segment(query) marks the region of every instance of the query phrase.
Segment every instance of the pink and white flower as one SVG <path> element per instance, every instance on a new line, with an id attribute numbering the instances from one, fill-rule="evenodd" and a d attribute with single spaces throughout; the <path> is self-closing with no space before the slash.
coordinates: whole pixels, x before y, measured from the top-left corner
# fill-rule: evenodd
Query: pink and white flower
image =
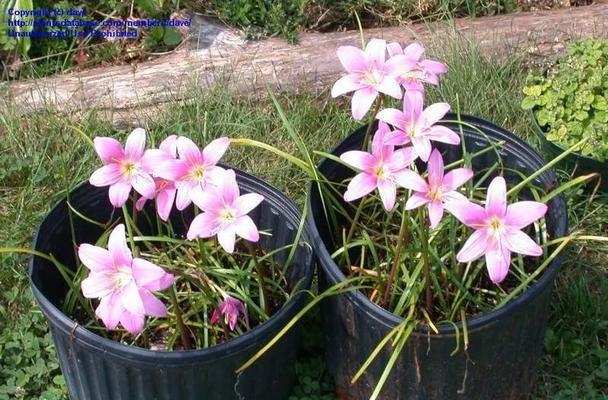
<path id="1" fill-rule="evenodd" d="M 111 204 L 115 207 L 122 207 L 126 202 L 133 187 L 142 197 L 153 198 L 155 190 L 155 185 L 150 172 L 146 167 L 149 155 L 145 150 L 145 131 L 139 127 L 131 132 L 127 139 L 125 148 L 115 139 L 107 137 L 95 137 L 94 142 L 94 148 L 105 166 L 94 171 L 89 180 L 92 185 L 100 187 L 109 186 L 109 196 Z"/>
<path id="2" fill-rule="evenodd" d="M 434 125 L 449 111 L 450 107 L 448 103 L 435 103 L 423 110 L 423 93 L 419 91 L 406 91 L 403 104 L 403 111 L 391 108 L 382 110 L 378 113 L 377 118 L 392 125 L 396 129 L 387 139 L 387 143 L 397 145 L 409 143 L 411 142 L 418 156 L 424 161 L 428 161 L 432 149 L 431 141 L 437 141 L 452 144 L 460 144 L 460 138 L 457 134 L 447 127 L 439 125 Z"/>
<path id="3" fill-rule="evenodd" d="M 234 331 L 239 317 L 241 314 L 247 326 L 249 325 L 248 316 L 245 306 L 241 301 L 228 295 L 225 295 L 223 300 L 215 309 L 212 314 L 210 321 L 211 324 L 216 324 L 223 318 L 224 325 L 228 326 L 231 331 Z"/>
<path id="4" fill-rule="evenodd" d="M 114 228 L 109 237 L 107 249 L 84 243 L 79 246 L 78 253 L 79 259 L 90 271 L 88 277 L 82 281 L 81 288 L 84 296 L 88 298 L 99 298 L 100 302 L 95 312 L 107 328 L 115 329 L 119 323 L 128 331 L 135 335 L 143 330 L 145 316 L 164 317 L 167 313 L 165 305 L 152 293 L 165 289 L 173 284 L 174 277 L 155 264 L 140 258 L 133 258 L 126 242 L 124 225 L 120 224 Z"/>
<path id="5" fill-rule="evenodd" d="M 154 196 L 157 214 L 163 221 L 167 221 L 174 204 L 177 189 L 173 181 L 155 177 L 154 179 L 155 187 L 155 192 Z M 154 174 L 154 170 L 161 163 L 170 160 L 175 160 L 177 156 L 177 135 L 171 135 L 161 142 L 158 150 L 148 150 L 154 155 L 148 159 L 150 160 L 154 159 L 154 165 L 150 165 L 149 168 Z M 142 196 L 136 203 L 136 208 L 140 211 L 144 208 L 145 204 L 149 199 Z"/>
<path id="6" fill-rule="evenodd" d="M 401 89 L 394 76 L 396 71 L 405 67 L 406 59 L 386 60 L 386 41 L 379 39 L 371 39 L 364 51 L 354 46 L 342 46 L 338 48 L 337 54 L 341 63 L 349 74 L 336 81 L 331 91 L 332 97 L 336 97 L 354 90 L 352 101 L 352 116 L 357 120 L 363 119 L 380 92 L 396 98 L 401 98 Z"/>
<path id="7" fill-rule="evenodd" d="M 542 249 L 529 236 L 520 230 L 546 215 L 547 208 L 545 204 L 533 201 L 522 201 L 507 205 L 506 184 L 503 177 L 495 177 L 488 187 L 485 208 L 468 201 L 457 201 L 445 203 L 446 209 L 464 224 L 474 229 L 474 233 L 471 235 L 457 255 L 457 260 L 464 263 L 473 261 L 485 254 L 486 265 L 491 280 L 497 284 L 504 280 L 509 270 L 512 252 L 533 256 L 539 256 L 543 254 Z"/>
<path id="8" fill-rule="evenodd" d="M 215 189 L 207 191 L 194 198 L 194 202 L 203 212 L 195 217 L 191 224 L 186 236 L 190 240 L 197 238 L 209 238 L 217 235 L 218 242 L 225 251 L 229 253 L 234 252 L 235 243 L 237 235 L 251 242 L 257 242 L 259 238 L 259 232 L 252 219 L 247 214 L 261 203 L 265 199 L 262 195 L 255 193 L 241 195 L 233 170 L 226 170 L 218 181 Z"/>
<path id="9" fill-rule="evenodd" d="M 400 64 L 405 65 L 404 68 L 394 70 L 394 75 L 402 86 L 407 90 L 424 91 L 423 83 L 428 83 L 434 85 L 439 85 L 439 79 L 438 75 L 447 72 L 448 68 L 445 64 L 437 61 L 426 59 L 421 59 L 425 50 L 423 46 L 417 43 L 412 43 L 403 50 L 398 43 L 394 42 L 387 45 L 387 49 L 391 59 L 395 58 L 400 60 Z"/>
<path id="10" fill-rule="evenodd" d="M 175 160 L 168 160 L 162 163 L 155 172 L 157 176 L 166 180 L 173 181 L 177 190 L 175 203 L 178 210 L 183 210 L 196 198 L 201 197 L 207 186 L 213 183 L 215 177 L 223 173 L 223 169 L 216 165 L 219 161 L 227 149 L 230 143 L 230 139 L 226 137 L 219 138 L 212 141 L 201 151 L 191 140 L 185 137 L 179 137 L 177 140 L 177 151 L 180 159 Z"/>
<path id="11" fill-rule="evenodd" d="M 427 165 L 428 178 L 426 181 L 416 173 L 412 171 L 410 179 L 404 180 L 405 187 L 415 191 L 407 201 L 405 207 L 406 210 L 411 210 L 419 207 L 423 205 L 427 205 L 430 223 L 431 228 L 436 228 L 442 218 L 444 209 L 444 203 L 451 201 L 468 201 L 464 195 L 457 191 L 457 188 L 469 180 L 473 175 L 473 171 L 468 168 L 460 168 L 452 170 L 444 175 L 444 166 L 443 159 L 440 152 L 434 148 Z"/>
<path id="12" fill-rule="evenodd" d="M 350 181 L 344 196 L 344 201 L 352 201 L 360 198 L 378 189 L 380 197 L 386 210 L 392 210 L 395 203 L 397 186 L 404 186 L 410 175 L 408 167 L 416 158 L 414 151 L 411 147 L 394 150 L 394 146 L 385 144 L 386 136 L 390 134 L 388 125 L 380 122 L 379 127 L 372 140 L 372 153 L 361 151 L 349 151 L 342 154 L 339 158 L 349 165 L 362 171 Z"/>

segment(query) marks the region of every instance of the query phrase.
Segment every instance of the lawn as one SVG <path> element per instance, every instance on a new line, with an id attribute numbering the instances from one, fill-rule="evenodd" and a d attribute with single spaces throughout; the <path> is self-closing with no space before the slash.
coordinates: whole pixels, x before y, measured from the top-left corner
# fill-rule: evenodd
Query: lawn
<path id="1" fill-rule="evenodd" d="M 53 204 L 80 181 L 85 180 L 98 163 L 94 152 L 80 135 L 78 129 L 90 136 L 113 136 L 123 140 L 128 132 L 115 129 L 94 111 L 78 116 L 59 115 L 50 110 L 24 117 L 9 106 L 0 112 L 0 241 L 6 247 L 28 247 L 36 228 Z M 571 244 L 553 296 L 552 309 L 540 374 L 533 399 L 604 399 L 608 396 L 608 245 L 588 242 Z M 65 399 L 64 386 L 44 319 L 34 303 L 27 281 L 27 257 L 20 255 L 2 253 L 0 314 L 0 399 Z M 483 117 L 507 128 L 537 147 L 527 114 L 520 109 L 521 89 L 529 72 L 525 60 L 514 55 L 500 60 L 483 56 L 475 46 L 466 42 L 443 40 L 427 44 L 435 57 L 448 63 L 450 70 L 439 89 L 430 91 L 431 101 L 445 100 L 462 112 Z M 247 137 L 267 142 L 295 153 L 297 148 L 290 140 L 272 103 L 266 99 L 238 99 L 218 90 L 211 93 L 199 93 L 185 104 L 171 104 L 157 111 L 158 118 L 144 126 L 155 144 L 171 133 L 187 135 L 200 144 L 218 136 Z M 312 149 L 328 150 L 357 126 L 350 117 L 348 102 L 331 99 L 327 91 L 302 95 L 281 95 L 280 99 L 290 121 Z M 269 154 L 233 146 L 226 162 L 267 179 L 302 204 L 307 186 L 306 178 L 294 168 Z M 335 399 L 318 353 L 322 345 L 320 332 L 308 328 L 298 370 L 299 382 L 290 399 Z M 589 193 L 581 188 L 567 192 L 571 229 L 583 230 L 590 235 L 608 235 L 608 196 L 589 198 Z M 318 326 L 314 312 L 307 323 Z M 211 137 L 201 137 L 205 123 Z M 568 171 L 560 171 L 562 178 L 568 180 Z"/>

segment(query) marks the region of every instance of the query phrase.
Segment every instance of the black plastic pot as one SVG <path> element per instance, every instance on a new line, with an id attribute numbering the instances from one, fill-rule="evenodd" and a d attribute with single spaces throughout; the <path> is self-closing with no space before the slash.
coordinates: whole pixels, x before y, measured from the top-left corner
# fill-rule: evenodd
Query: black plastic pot
<path id="1" fill-rule="evenodd" d="M 574 170 L 578 176 L 593 173 L 599 173 L 601 178 L 600 190 L 608 193 L 608 161 L 601 162 L 590 157 L 577 153 L 572 153 L 566 156 L 562 165 L 566 168 Z M 543 150 L 549 157 L 553 158 L 563 153 L 566 149 L 547 139 L 545 130 L 539 124 L 532 109 L 529 112 L 535 134 L 537 135 L 541 142 Z"/>
<path id="2" fill-rule="evenodd" d="M 409 339 L 393 369 L 381 393 L 381 399 L 435 400 L 466 399 L 492 400 L 525 398 L 533 386 L 538 360 L 541 354 L 553 282 L 561 262 L 557 257 L 534 285 L 507 305 L 495 311 L 470 318 L 467 322 L 469 342 L 468 350 L 463 352 L 462 333 L 460 337 L 460 349 L 454 356 L 449 355 L 456 349 L 457 333 L 452 325 L 439 325 L 440 334 L 430 334 L 422 330 L 416 330 Z M 361 400 L 369 398 L 392 352 L 386 348 L 356 384 L 350 384 L 351 378 L 377 345 L 402 319 L 369 301 L 362 292 L 353 291 L 345 294 L 328 298 L 322 305 L 322 316 L 325 334 L 327 366 L 345 398 Z M 461 116 L 462 121 L 478 127 L 487 137 L 466 126 L 462 127 L 464 141 L 468 150 L 473 152 L 486 147 L 489 139 L 506 141 L 500 152 L 505 166 L 530 174 L 543 166 L 545 162 L 531 147 L 503 129 L 477 118 Z M 329 227 L 323 214 L 317 185 L 312 185 L 309 200 L 309 221 L 319 263 L 319 281 L 323 288 L 346 279 L 329 255 L 335 248 Z M 564 198 L 558 195 L 548 203 L 547 226 L 551 239 L 567 233 L 567 211 Z M 331 181 L 340 181 L 354 174 L 350 169 L 326 158 L 319 166 L 322 174 Z M 360 128 L 340 144 L 332 153 L 337 156 L 347 150 L 360 149 L 365 128 Z M 462 150 L 460 146 L 438 145 L 447 163 L 460 159 Z M 497 156 L 493 151 L 473 159 L 474 170 L 494 164 Z M 552 171 L 539 176 L 537 184 L 548 188 L 556 184 L 556 177 Z M 458 132 L 457 124 L 442 123 Z M 506 180 L 515 180 L 515 175 L 505 174 Z M 446 115 L 446 120 L 455 120 L 455 115 Z"/>
<path id="3" fill-rule="evenodd" d="M 38 257 L 32 257 L 30 261 L 30 281 L 34 295 L 48 321 L 58 354 L 62 371 L 72 400 L 174 400 L 203 399 L 207 400 L 248 399 L 286 399 L 294 382 L 299 330 L 297 326 L 251 367 L 238 376 L 234 372 L 273 337 L 305 305 L 306 297 L 301 293 L 296 295 L 265 323 L 234 339 L 207 349 L 179 351 L 154 351 L 122 344 L 99 336 L 75 323 L 70 317 L 63 314 L 59 306 L 67 290 L 66 284 L 52 264 Z M 241 193 L 254 192 L 262 194 L 266 199 L 250 214 L 260 230 L 270 231 L 272 236 L 262 235 L 259 245 L 268 250 L 286 246 L 294 241 L 301 215 L 297 207 L 284 195 L 268 184 L 243 172 L 236 171 Z M 71 243 L 66 199 L 58 203 L 43 221 L 33 242 L 34 249 L 52 255 L 65 265 L 75 266 L 74 251 Z M 84 184 L 70 193 L 70 204 L 82 214 L 97 221 L 105 222 L 122 214 L 114 211 L 108 199 L 107 188 L 98 188 Z M 310 242 L 308 231 L 304 231 L 300 244 L 287 273 L 289 283 L 303 289 L 309 289 L 313 274 L 313 252 L 304 242 Z M 73 215 L 76 243 L 94 243 L 102 233 L 101 228 Z M 281 265 L 289 254 L 286 249 L 275 256 L 275 260 Z M 182 214 L 173 210 L 172 219 L 183 228 Z"/>

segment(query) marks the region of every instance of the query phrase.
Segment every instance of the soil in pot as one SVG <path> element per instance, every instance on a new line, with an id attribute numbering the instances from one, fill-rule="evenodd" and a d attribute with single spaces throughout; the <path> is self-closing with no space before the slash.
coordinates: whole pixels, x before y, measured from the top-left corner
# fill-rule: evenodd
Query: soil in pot
<path id="1" fill-rule="evenodd" d="M 541 353 L 552 283 L 561 261 L 556 258 L 540 277 L 523 294 L 516 297 L 505 306 L 494 311 L 489 296 L 485 305 L 468 307 L 465 321 L 455 325 L 441 324 L 441 315 L 435 315 L 433 319 L 438 323 L 439 334 L 431 333 L 429 327 L 421 323 L 408 339 L 385 384 L 380 399 L 522 399 L 529 393 L 534 381 L 537 361 Z M 327 364 L 341 391 L 354 399 L 368 399 L 374 389 L 393 351 L 388 345 L 370 366 L 355 385 L 350 380 L 382 339 L 404 320 L 381 307 L 370 292 L 353 292 L 327 299 L 323 305 L 322 313 L 326 335 Z M 467 150 L 471 153 L 487 148 L 489 142 L 506 142 L 501 147 L 473 159 L 473 170 L 486 172 L 500 158 L 504 167 L 501 172 L 508 181 L 514 182 L 521 179 L 516 170 L 528 175 L 544 166 L 543 159 L 527 145 L 505 130 L 479 119 L 460 116 L 463 122 L 462 129 L 455 123 L 441 123 L 461 133 Z M 330 255 L 342 245 L 340 236 L 334 234 L 345 220 L 333 226 L 327 224 L 316 185 L 311 185 L 310 220 L 320 263 L 320 283 L 326 287 L 345 279 L 343 264 L 338 266 Z M 546 224 L 547 237 L 553 238 L 565 235 L 567 230 L 566 209 L 563 197 L 558 196 L 550 201 Z M 340 182 L 353 175 L 352 169 L 326 159 L 320 166 L 321 173 L 332 182 Z M 338 155 L 348 150 L 360 149 L 364 133 L 363 128 L 349 137 L 334 150 L 333 154 Z M 440 146 L 446 165 L 461 158 L 462 149 L 457 146 Z M 554 173 L 548 172 L 536 179 L 535 185 L 546 191 L 557 185 Z M 475 287 L 488 288 L 481 275 Z M 515 284 L 506 280 L 503 290 L 507 291 Z M 532 271 L 538 265 L 536 260 L 527 264 Z M 464 344 L 463 331 L 466 325 L 468 343 Z M 393 312 L 398 303 L 390 303 L 387 308 Z M 456 115 L 447 115 L 446 120 L 456 119 Z M 464 238 L 469 236 L 465 229 Z M 347 208 L 352 206 L 342 203 Z"/>

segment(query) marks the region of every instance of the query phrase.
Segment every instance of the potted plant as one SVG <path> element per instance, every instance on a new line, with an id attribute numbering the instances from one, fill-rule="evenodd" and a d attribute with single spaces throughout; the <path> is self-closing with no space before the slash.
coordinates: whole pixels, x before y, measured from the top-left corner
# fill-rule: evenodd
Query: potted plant
<path id="1" fill-rule="evenodd" d="M 214 140 L 201 150 L 189 138 L 170 136 L 156 149 L 145 149 L 146 134 L 141 128 L 131 132 L 124 147 L 113 138 L 95 138 L 94 146 L 103 164 L 89 179 L 59 202 L 42 222 L 34 240 L 30 266 L 30 281 L 35 298 L 49 323 L 71 399 L 286 399 L 293 382 L 298 333 L 295 329 L 253 367 L 238 375 L 234 371 L 282 328 L 304 306 L 313 271 L 308 231 L 299 229 L 301 216 L 296 206 L 278 190 L 251 175 L 217 164 L 231 142 L 227 137 Z"/>
<path id="2" fill-rule="evenodd" d="M 590 39 L 570 44 L 566 50 L 566 54 L 542 75 L 530 77 L 529 84 L 522 89 L 525 95 L 521 106 L 530 112 L 534 130 L 541 141 L 545 152 L 553 156 L 562 152 L 583 139 L 587 140 L 577 154 L 572 154 L 566 159 L 570 165 L 576 167 L 578 174 L 599 173 L 601 177 L 601 187 L 603 191 L 608 190 L 608 85 L 608 41 L 604 39 Z"/>
<path id="3" fill-rule="evenodd" d="M 318 166 L 318 179 L 309 187 L 308 216 L 320 268 L 320 286 L 328 289 L 352 280 L 358 289 L 324 298 L 322 305 L 327 365 L 344 399 L 515 399 L 527 397 L 532 387 L 542 346 L 553 282 L 561 264 L 560 251 L 568 241 L 566 204 L 550 166 L 529 146 L 507 131 L 479 118 L 452 113 L 447 102 L 424 106 L 424 84 L 438 84 L 440 74 L 447 72 L 447 65 L 423 57 L 424 48 L 416 42 L 402 49 L 400 45 L 373 38 L 362 50 L 352 46 L 339 47 L 336 54 L 348 73 L 333 85 L 333 97 L 352 92 L 352 115 L 359 120 L 369 113 L 369 121 L 337 146 Z"/>

